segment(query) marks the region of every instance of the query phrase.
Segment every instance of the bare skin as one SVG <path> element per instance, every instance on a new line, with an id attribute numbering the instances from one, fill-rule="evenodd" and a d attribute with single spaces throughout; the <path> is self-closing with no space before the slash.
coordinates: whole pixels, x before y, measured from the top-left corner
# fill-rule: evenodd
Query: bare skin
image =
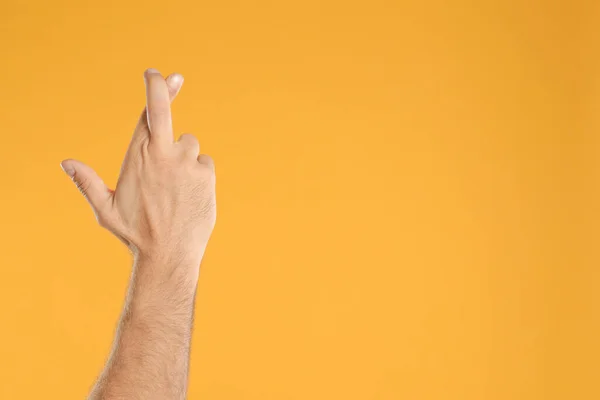
<path id="1" fill-rule="evenodd" d="M 185 399 L 187 390 L 190 341 L 192 329 L 194 300 L 201 261 L 216 220 L 215 183 L 214 165 L 210 157 L 199 153 L 199 143 L 193 135 L 184 134 L 175 142 L 172 129 L 170 104 L 180 90 L 183 80 L 180 74 L 173 74 L 165 79 L 157 70 L 148 69 L 145 73 L 147 103 L 134 132 L 115 190 L 110 190 L 92 169 L 79 161 L 70 159 L 62 161 L 61 166 L 76 184 L 90 204 L 100 225 L 110 231 L 128 246 L 133 255 L 133 269 L 127 297 L 109 360 L 90 394 L 90 400 L 135 399 Z"/>

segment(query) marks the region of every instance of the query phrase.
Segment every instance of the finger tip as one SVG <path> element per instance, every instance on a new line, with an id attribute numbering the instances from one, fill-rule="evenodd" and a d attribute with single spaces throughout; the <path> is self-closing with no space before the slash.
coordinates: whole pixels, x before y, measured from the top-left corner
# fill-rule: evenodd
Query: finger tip
<path id="1" fill-rule="evenodd" d="M 179 88 L 183 83 L 184 78 L 181 74 L 177 73 L 173 73 L 167 77 L 167 84 L 172 88 Z"/>
<path id="2" fill-rule="evenodd" d="M 70 176 L 72 177 L 74 174 L 74 169 L 71 163 L 69 162 L 72 160 L 68 159 L 64 159 L 66 160 L 61 161 L 60 165 L 62 170 Z"/>
<path id="3" fill-rule="evenodd" d="M 145 77 L 151 74 L 156 74 L 160 75 L 160 73 L 157 69 L 153 68 L 149 68 L 144 71 L 144 75 Z"/>

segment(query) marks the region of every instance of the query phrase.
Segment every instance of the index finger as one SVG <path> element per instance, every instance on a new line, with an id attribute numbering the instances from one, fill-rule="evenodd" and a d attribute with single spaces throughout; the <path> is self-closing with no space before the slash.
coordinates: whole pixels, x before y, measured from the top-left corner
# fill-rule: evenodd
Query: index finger
<path id="1" fill-rule="evenodd" d="M 146 93 L 147 102 L 146 106 L 148 126 L 150 133 L 150 143 L 154 142 L 160 145 L 165 145 L 172 144 L 174 140 L 173 136 L 169 89 L 162 75 L 156 69 L 149 69 L 145 71 Z"/>

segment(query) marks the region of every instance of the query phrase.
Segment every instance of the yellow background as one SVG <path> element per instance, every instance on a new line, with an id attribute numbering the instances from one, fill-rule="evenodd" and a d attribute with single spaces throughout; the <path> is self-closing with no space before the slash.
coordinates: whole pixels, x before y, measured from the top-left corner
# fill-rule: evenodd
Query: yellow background
<path id="1" fill-rule="evenodd" d="M 120 242 L 98 227 L 85 201 L 59 167 L 61 159 L 74 157 L 92 165 L 110 186 L 115 184 L 122 157 L 144 101 L 143 70 L 148 67 L 184 74 L 186 82 L 174 106 L 175 130 L 195 133 L 217 166 L 219 216 L 200 277 L 190 376 L 190 399 L 345 399 L 600 399 L 600 291 L 598 214 L 600 107 L 599 40 L 600 7 L 593 1 L 265 1 L 2 1 L 0 5 L 0 172 L 0 399 L 80 399 L 86 396 L 108 353 L 129 276 L 130 257 Z"/>

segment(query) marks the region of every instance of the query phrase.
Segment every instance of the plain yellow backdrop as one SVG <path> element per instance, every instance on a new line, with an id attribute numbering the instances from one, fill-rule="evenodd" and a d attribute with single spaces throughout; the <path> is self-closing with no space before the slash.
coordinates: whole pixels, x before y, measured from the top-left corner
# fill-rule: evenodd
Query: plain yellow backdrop
<path id="1" fill-rule="evenodd" d="M 1 1 L 0 6 L 0 176 L 0 399 L 84 399 L 107 356 L 129 276 L 130 257 L 119 241 L 98 227 L 87 204 L 59 167 L 61 159 L 74 157 L 92 165 L 109 185 L 114 185 L 133 128 L 144 103 L 143 69 L 182 73 L 187 80 L 173 108 L 175 131 L 195 133 L 217 164 L 218 222 L 200 273 L 188 398 L 213 400 L 600 399 L 600 292 L 598 214 L 600 107 L 599 40 L 600 7 L 593 1 L 382 1 L 54 1 Z"/>

